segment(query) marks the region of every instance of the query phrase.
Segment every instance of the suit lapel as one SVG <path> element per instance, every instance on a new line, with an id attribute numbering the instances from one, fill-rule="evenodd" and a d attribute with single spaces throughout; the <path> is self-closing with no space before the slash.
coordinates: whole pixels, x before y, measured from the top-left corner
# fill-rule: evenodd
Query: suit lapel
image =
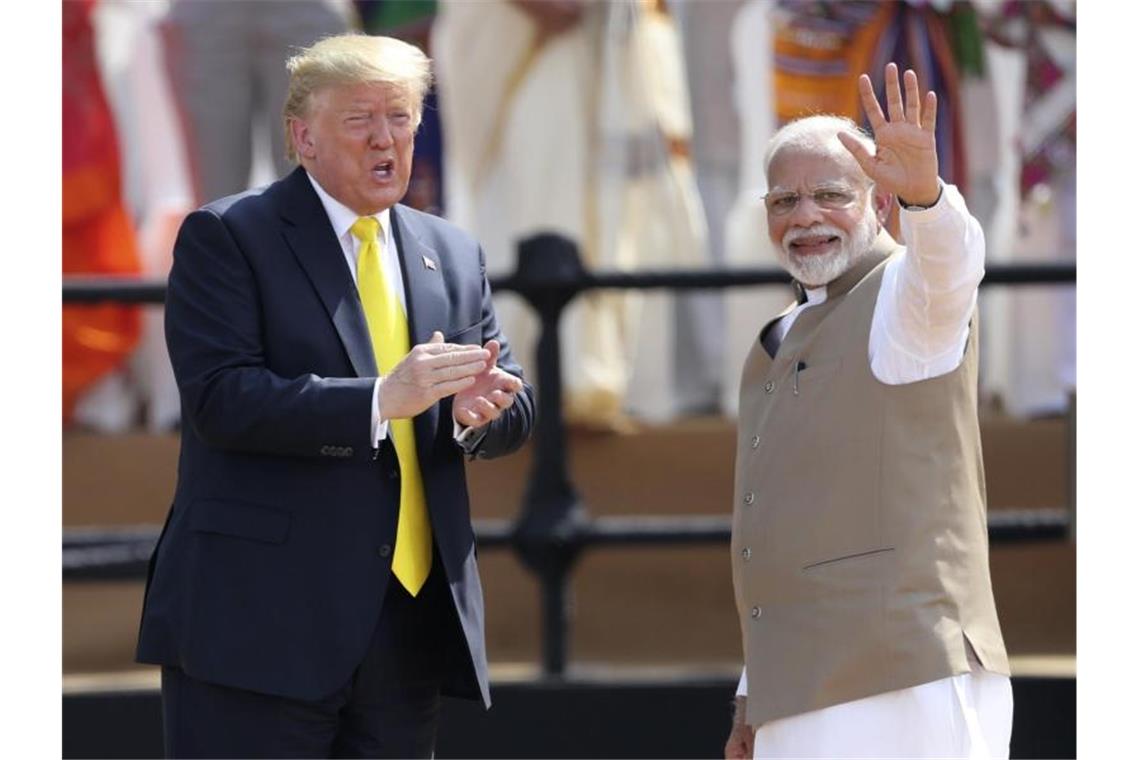
<path id="1" fill-rule="evenodd" d="M 390 215 L 404 282 L 411 346 L 427 342 L 436 329 L 446 335 L 448 330 L 448 302 L 443 280 L 442 263 L 438 254 L 421 240 L 415 218 L 405 207 L 399 205 L 392 207 Z M 440 404 L 435 404 L 413 419 L 420 462 L 430 461 L 429 456 L 439 422 Z"/>
<path id="2" fill-rule="evenodd" d="M 282 214 L 287 222 L 283 232 L 286 242 L 311 281 L 335 327 L 357 377 L 377 376 L 376 364 L 360 299 L 339 243 L 336 239 L 326 213 L 304 170 L 299 168 L 284 180 Z"/>

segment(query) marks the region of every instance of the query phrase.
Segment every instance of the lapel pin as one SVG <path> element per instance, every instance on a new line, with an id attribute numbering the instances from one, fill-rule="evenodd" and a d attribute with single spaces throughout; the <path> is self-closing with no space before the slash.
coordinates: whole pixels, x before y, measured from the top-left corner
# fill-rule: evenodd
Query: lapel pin
<path id="1" fill-rule="evenodd" d="M 422 257 L 425 268 L 433 271 L 437 271 L 437 265 L 432 259 L 425 255 L 422 256 Z"/>

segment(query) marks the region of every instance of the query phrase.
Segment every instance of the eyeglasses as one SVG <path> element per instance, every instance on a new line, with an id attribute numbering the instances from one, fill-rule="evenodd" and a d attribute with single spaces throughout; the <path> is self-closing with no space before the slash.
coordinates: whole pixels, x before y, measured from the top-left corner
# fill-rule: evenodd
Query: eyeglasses
<path id="1" fill-rule="evenodd" d="M 839 210 L 852 207 L 859 198 L 861 191 L 840 185 L 830 185 L 815 188 L 805 194 L 784 191 L 768 193 L 762 197 L 767 210 L 771 214 L 775 216 L 783 216 L 791 213 L 796 209 L 804 195 L 810 197 L 817 207 L 829 210 Z"/>

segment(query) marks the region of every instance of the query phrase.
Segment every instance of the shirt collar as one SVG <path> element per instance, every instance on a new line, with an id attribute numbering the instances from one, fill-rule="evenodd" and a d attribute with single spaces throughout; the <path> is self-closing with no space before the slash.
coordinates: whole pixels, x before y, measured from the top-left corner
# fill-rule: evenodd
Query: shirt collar
<path id="1" fill-rule="evenodd" d="M 359 217 L 357 213 L 330 195 L 310 173 L 306 173 L 324 208 L 337 238 L 342 239 L 349 233 L 352 226 Z M 388 232 L 390 228 L 390 209 L 387 208 L 371 216 L 379 221 L 378 243 L 383 247 L 386 243 Z"/>

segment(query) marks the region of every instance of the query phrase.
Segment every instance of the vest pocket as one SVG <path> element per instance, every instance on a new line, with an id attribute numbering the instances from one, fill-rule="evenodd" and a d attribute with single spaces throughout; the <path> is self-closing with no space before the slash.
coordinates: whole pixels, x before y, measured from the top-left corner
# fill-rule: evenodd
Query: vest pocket
<path id="1" fill-rule="evenodd" d="M 808 572 L 820 568 L 845 562 L 859 560 L 876 556 L 895 551 L 895 547 L 884 547 L 876 549 L 855 553 L 848 554 L 837 557 L 821 560 L 805 565 L 800 569 L 804 572 Z"/>

